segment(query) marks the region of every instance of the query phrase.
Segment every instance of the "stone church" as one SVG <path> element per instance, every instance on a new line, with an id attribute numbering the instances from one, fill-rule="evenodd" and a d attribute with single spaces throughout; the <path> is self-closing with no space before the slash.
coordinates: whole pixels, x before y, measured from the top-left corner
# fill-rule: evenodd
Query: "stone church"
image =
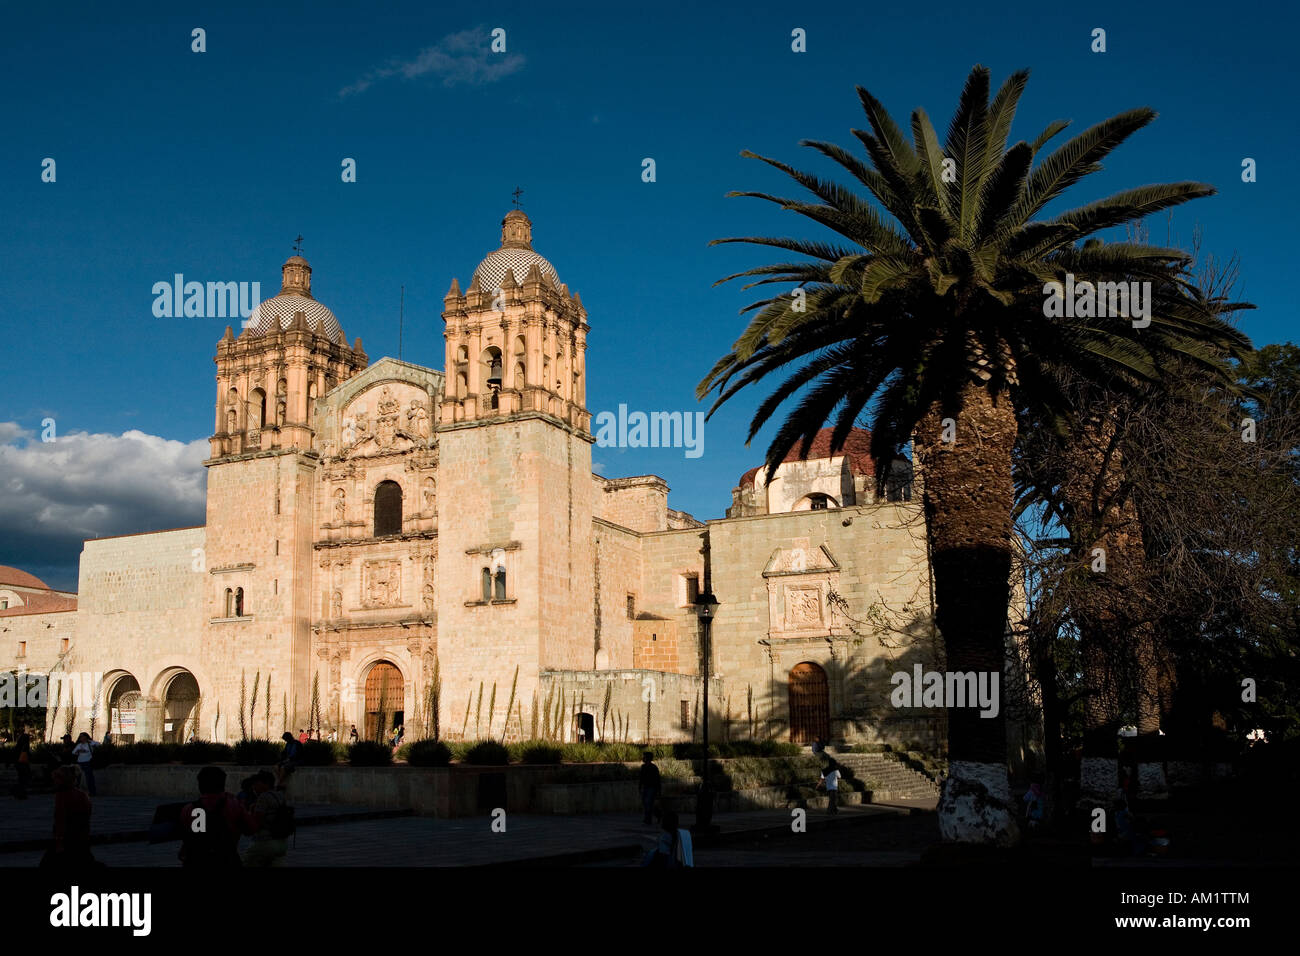
<path id="1" fill-rule="evenodd" d="M 742 475 L 725 518 L 703 521 L 669 507 L 667 483 L 654 475 L 610 479 L 593 473 L 586 375 L 588 312 L 550 263 L 533 249 L 530 218 L 516 208 L 502 219 L 501 244 L 479 263 L 464 291 L 454 278 L 444 300 L 445 348 L 443 371 L 385 357 L 371 364 L 358 337 L 349 345 L 338 317 L 313 294 L 311 265 L 297 254 L 283 264 L 281 293 L 260 303 L 238 336 L 229 327 L 216 348 L 216 390 L 203 526 L 85 541 L 76 595 L 54 592 L 16 569 L 0 569 L 0 649 L 6 670 L 93 676 L 94 690 L 50 708 L 48 733 L 112 732 L 118 740 L 239 739 L 308 727 L 379 738 L 400 723 L 409 739 L 437 730 L 445 738 L 519 739 L 549 731 L 565 739 L 681 740 L 699 736 L 707 665 L 711 738 L 863 739 L 936 744 L 936 714 L 892 709 L 888 674 L 934 658 L 924 526 L 905 470 L 878 499 L 865 432 L 833 454 L 825 430 L 805 456 L 791 454 L 769 482 L 758 467 Z M 696 604 L 702 592 L 719 602 L 707 633 Z"/>

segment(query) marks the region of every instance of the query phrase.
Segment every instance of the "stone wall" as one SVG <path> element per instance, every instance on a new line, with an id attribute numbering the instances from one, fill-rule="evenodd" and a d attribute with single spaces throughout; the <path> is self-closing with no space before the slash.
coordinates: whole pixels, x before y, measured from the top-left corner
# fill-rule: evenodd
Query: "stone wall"
<path id="1" fill-rule="evenodd" d="M 64 656 L 63 645 L 65 640 L 72 646 L 76 636 L 77 612 L 72 610 L 36 614 L 7 615 L 0 619 L 0 637 L 4 638 L 0 646 L 0 669 L 13 672 L 26 671 L 33 674 L 44 674 L 56 667 Z"/>
<path id="2" fill-rule="evenodd" d="M 171 678 L 184 669 L 194 675 L 207 705 L 215 705 L 213 691 L 226 656 L 234 652 L 234 643 L 209 645 L 200 622 L 211 596 L 213 575 L 206 560 L 204 527 L 162 532 L 87 540 L 80 561 L 79 604 L 72 652 L 63 665 L 66 670 L 104 673 L 103 689 L 106 696 L 119 678 L 134 677 L 145 698 L 160 704 Z M 80 707 L 71 733 L 90 730 L 90 711 Z M 96 715 L 96 736 L 102 736 L 107 728 L 107 716 L 102 709 Z M 140 726 L 140 734 L 162 734 L 162 726 Z M 162 713 L 156 705 L 141 719 L 158 721 Z M 57 718 L 61 734 L 63 718 Z"/>
<path id="3" fill-rule="evenodd" d="M 590 715 L 594 726 L 593 740 L 647 742 L 647 708 L 649 712 L 649 742 L 656 743 L 700 739 L 702 717 L 702 679 L 696 676 L 633 668 L 596 671 L 543 671 L 541 676 L 542 700 L 546 699 L 554 685 L 556 700 L 563 689 L 566 719 L 563 734 L 565 741 L 575 741 L 581 712 Z M 723 740 L 723 687 L 720 680 L 710 679 L 711 735 L 714 740 Z M 609 711 L 605 716 L 604 701 L 607 691 L 610 698 Z"/>
<path id="4" fill-rule="evenodd" d="M 846 739 L 933 742 L 943 721 L 936 712 L 894 708 L 890 702 L 890 676 L 920 660 L 928 669 L 938 666 L 936 638 L 929 625 L 929 595 L 923 522 L 915 505 L 883 504 L 858 507 L 764 515 L 708 523 L 713 591 L 720 603 L 712 629 L 712 670 L 724 681 L 723 706 L 747 716 L 752 706 L 760 735 L 789 736 L 789 674 L 797 663 L 819 666 L 826 676 L 832 736 Z M 679 606 L 670 581 L 695 558 L 703 541 L 701 532 L 678 532 L 645 537 L 647 611 L 677 622 L 682 670 L 689 668 L 690 643 L 698 643 L 699 626 L 692 609 Z M 844 613 L 830 601 L 832 591 L 849 603 Z"/>

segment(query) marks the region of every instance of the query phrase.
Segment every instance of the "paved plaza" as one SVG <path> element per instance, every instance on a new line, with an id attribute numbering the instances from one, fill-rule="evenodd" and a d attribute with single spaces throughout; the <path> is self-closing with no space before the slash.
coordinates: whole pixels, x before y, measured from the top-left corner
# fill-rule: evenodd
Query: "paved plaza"
<path id="1" fill-rule="evenodd" d="M 303 807 L 298 808 L 300 827 L 284 865 L 289 867 L 444 866 L 515 864 L 634 866 L 658 838 L 658 827 L 643 825 L 635 814 L 561 815 L 508 814 L 504 832 L 493 832 L 491 817 L 438 819 L 360 807 Z M 919 802 L 907 805 L 846 807 L 834 818 L 819 810 L 809 810 L 807 834 L 791 833 L 791 813 L 785 809 L 716 815 L 719 835 L 714 844 L 698 850 L 697 865 L 901 865 L 918 861 L 934 816 L 910 812 L 927 806 Z M 142 839 L 157 804 L 171 801 L 145 797 L 102 797 L 95 800 L 92 833 L 93 847 L 96 858 L 111 867 L 178 867 L 177 843 L 151 845 Z M 27 801 L 4 800 L 0 823 L 0 868 L 37 866 L 52 825 L 52 797 L 38 794 Z M 848 850 L 845 837 L 869 831 L 884 837 L 859 850 Z M 684 827 L 693 823 L 689 813 L 682 820 Z"/>

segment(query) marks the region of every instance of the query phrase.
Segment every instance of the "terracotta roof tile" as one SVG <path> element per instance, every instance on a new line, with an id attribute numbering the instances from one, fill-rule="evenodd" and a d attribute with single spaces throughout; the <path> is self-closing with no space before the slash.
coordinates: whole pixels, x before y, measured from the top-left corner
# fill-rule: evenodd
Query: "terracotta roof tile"
<path id="1" fill-rule="evenodd" d="M 0 610 L 0 617 L 9 617 L 76 610 L 77 606 L 77 598 L 60 596 L 56 594 L 24 593 L 21 598 L 26 603 L 22 606 Z"/>
<path id="2" fill-rule="evenodd" d="M 29 587 L 50 590 L 49 586 L 39 579 L 25 571 L 9 566 L 0 566 L 0 586 L 9 585 L 23 587 Z"/>
<path id="3" fill-rule="evenodd" d="M 856 474 L 874 474 L 874 461 L 870 453 L 870 432 L 865 429 L 853 429 L 846 438 L 844 446 L 839 452 L 831 452 L 831 436 L 834 430 L 828 427 L 819 430 L 806 456 L 799 454 L 800 442 L 796 444 L 784 458 L 782 462 L 804 461 L 844 456 L 848 456 L 853 470 Z M 752 486 L 758 473 L 764 468 L 760 465 L 745 472 L 739 482 L 741 486 Z"/>

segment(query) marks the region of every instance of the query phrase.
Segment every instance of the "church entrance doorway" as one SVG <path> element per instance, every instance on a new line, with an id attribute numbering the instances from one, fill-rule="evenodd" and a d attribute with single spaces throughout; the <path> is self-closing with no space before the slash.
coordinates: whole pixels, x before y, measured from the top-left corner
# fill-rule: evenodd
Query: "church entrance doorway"
<path id="1" fill-rule="evenodd" d="M 393 729 L 404 722 L 404 684 L 401 671 L 389 661 L 379 661 L 371 668 L 365 681 L 365 739 L 377 742 L 388 742 Z"/>
<path id="2" fill-rule="evenodd" d="M 125 674 L 116 678 L 110 686 L 106 700 L 109 720 L 108 730 L 112 742 L 124 744 L 134 743 L 136 738 L 137 713 L 142 695 L 138 681 L 131 674 Z"/>
<path id="3" fill-rule="evenodd" d="M 163 742 L 186 743 L 192 736 L 198 738 L 198 728 L 200 693 L 196 679 L 187 671 L 180 671 L 168 681 L 164 695 L 163 718 Z"/>
<path id="4" fill-rule="evenodd" d="M 793 743 L 808 744 L 820 738 L 826 740 L 830 735 L 828 682 L 825 671 L 817 664 L 810 662 L 801 662 L 792 669 L 789 678 L 790 738 Z"/>

